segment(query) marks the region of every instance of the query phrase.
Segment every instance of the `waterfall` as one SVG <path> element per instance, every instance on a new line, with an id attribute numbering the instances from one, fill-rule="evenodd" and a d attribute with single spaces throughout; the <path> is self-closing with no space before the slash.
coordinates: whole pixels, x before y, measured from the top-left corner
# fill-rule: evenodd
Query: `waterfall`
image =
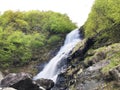
<path id="1" fill-rule="evenodd" d="M 79 31 L 80 30 L 76 29 L 72 31 L 66 36 L 65 42 L 64 40 L 64 44 L 60 49 L 56 56 L 52 58 L 48 64 L 46 65 L 44 69 L 33 78 L 34 80 L 42 78 L 54 80 L 52 81 L 56 82 L 57 77 L 60 72 L 61 72 L 63 65 L 60 65 L 60 63 L 64 61 L 61 60 L 65 60 L 65 57 L 66 59 L 69 55 L 69 54 L 73 48 L 74 48 L 77 43 L 81 41 Z"/>

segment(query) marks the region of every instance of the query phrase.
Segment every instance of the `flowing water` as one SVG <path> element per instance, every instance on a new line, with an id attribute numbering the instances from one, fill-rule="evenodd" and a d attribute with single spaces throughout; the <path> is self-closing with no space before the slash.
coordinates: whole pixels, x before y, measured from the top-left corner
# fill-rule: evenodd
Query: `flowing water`
<path id="1" fill-rule="evenodd" d="M 55 83 L 58 75 L 62 70 L 63 65 L 59 64 L 62 62 L 63 62 L 63 60 L 69 56 L 69 54 L 73 48 L 74 48 L 77 43 L 81 41 L 80 37 L 79 30 L 76 29 L 72 31 L 66 36 L 65 42 L 64 40 L 64 44 L 59 51 L 56 56 L 51 59 L 50 61 L 41 72 L 37 74 L 34 78 L 34 80 L 42 78 L 49 79 L 53 80 Z"/>

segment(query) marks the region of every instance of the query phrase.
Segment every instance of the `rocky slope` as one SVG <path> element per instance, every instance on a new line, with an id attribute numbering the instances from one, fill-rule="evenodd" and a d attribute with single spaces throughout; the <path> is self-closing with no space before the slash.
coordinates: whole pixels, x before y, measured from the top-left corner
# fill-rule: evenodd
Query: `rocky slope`
<path id="1" fill-rule="evenodd" d="M 46 86 L 47 81 L 43 79 L 42 82 L 43 87 L 48 89 L 49 90 L 53 86 L 52 90 L 119 90 L 120 88 L 120 14 L 120 4 L 119 6 L 120 1 L 118 0 L 95 0 L 95 4 L 94 4 L 91 12 L 89 15 L 88 19 L 84 25 L 80 28 L 80 30 L 82 34 L 82 39 L 84 36 L 84 39 L 80 42 L 75 47 L 70 54 L 70 56 L 66 59 L 64 60 L 67 60 L 67 67 L 65 71 L 60 73 L 59 75 L 56 83 L 54 87 L 52 82 L 51 80 L 50 88 L 48 88 L 50 86 Z M 39 90 L 40 85 L 36 84 L 35 85 L 29 76 L 27 78 L 28 81 L 25 81 L 23 80 L 19 82 L 14 83 L 12 82 L 8 83 L 5 87 L 7 86 L 11 86 L 10 83 L 12 83 L 12 87 L 15 86 L 14 88 L 21 90 L 30 90 L 31 83 L 35 88 L 33 89 L 32 87 L 32 90 Z M 38 62 L 34 62 L 27 66 L 28 67 L 26 70 L 26 67 L 22 68 L 20 66 L 21 70 L 19 71 L 26 71 L 28 70 L 30 73 L 33 72 L 35 73 L 33 68 L 36 63 L 44 61 L 49 59 L 51 55 L 48 51 L 51 49 L 49 49 L 44 51 L 48 53 L 46 53 L 42 55 L 42 57 L 39 55 L 40 51 L 36 52 L 35 54 L 36 56 L 31 59 L 35 60 L 36 58 L 41 59 L 36 61 Z M 54 55 L 53 52 L 57 50 L 56 48 L 52 51 L 52 55 Z M 4 87 L 3 82 L 6 79 L 2 79 L 2 84 Z M 25 87 L 24 83 L 26 82 L 27 86 L 29 87 Z M 9 71 L 5 71 L 5 73 L 9 73 Z M 41 83 L 41 81 L 39 81 L 35 83 Z M 21 88 L 21 84 L 24 86 Z M 36 53 L 38 53 L 38 55 L 36 55 Z M 28 82 L 29 80 L 30 82 L 29 84 Z M 16 74 L 16 75 L 20 76 L 17 74 Z M 10 78 L 13 79 L 13 78 L 14 77 Z M 1 75 L 0 78 L 2 77 Z"/>
<path id="2" fill-rule="evenodd" d="M 67 59 L 69 60 L 68 67 L 65 72 L 61 73 L 59 76 L 58 81 L 56 85 L 56 88 L 52 90 L 68 90 L 66 89 L 73 90 L 119 90 L 120 86 L 120 61 L 119 56 L 120 51 L 119 49 L 120 43 L 117 43 L 113 45 L 108 45 L 110 46 L 103 47 L 96 49 L 92 49 L 92 46 L 95 44 L 91 42 L 94 40 L 90 39 L 87 39 L 77 44 L 73 51 L 71 52 L 71 56 Z"/>
<path id="3" fill-rule="evenodd" d="M 18 90 L 45 90 L 50 90 L 52 87 L 52 90 L 119 90 L 120 86 L 120 63 L 119 57 L 120 53 L 119 46 L 120 48 L 120 43 L 116 43 L 111 45 L 102 47 L 97 49 L 93 49 L 94 43 L 95 43 L 93 38 L 89 38 L 91 39 L 84 39 L 76 45 L 76 46 L 72 51 L 70 54 L 70 55 L 66 60 L 68 61 L 67 68 L 63 73 L 62 71 L 58 78 L 57 82 L 54 87 L 54 85 L 53 81 L 44 79 L 33 81 L 31 75 L 27 73 L 18 73 L 8 74 L 3 80 L 3 76 L 2 78 L 1 85 L 3 87 L 12 87 Z"/>

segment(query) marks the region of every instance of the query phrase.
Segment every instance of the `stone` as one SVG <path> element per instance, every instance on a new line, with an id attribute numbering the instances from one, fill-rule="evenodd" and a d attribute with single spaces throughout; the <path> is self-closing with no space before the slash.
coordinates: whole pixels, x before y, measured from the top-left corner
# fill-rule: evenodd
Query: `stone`
<path id="1" fill-rule="evenodd" d="M 116 67 L 109 71 L 109 74 L 116 80 L 120 82 L 120 69 L 119 71 L 120 66 L 120 65 Z"/>
<path id="2" fill-rule="evenodd" d="M 0 83 L 3 78 L 4 78 L 2 72 L 0 70 Z"/>
<path id="3" fill-rule="evenodd" d="M 41 89 L 40 89 L 38 85 L 33 82 L 32 77 L 31 75 L 27 73 L 22 72 L 20 73 L 11 73 L 6 76 L 5 77 L 1 82 L 1 86 L 4 87 L 12 87 L 18 90 L 43 90 Z"/>
<path id="4" fill-rule="evenodd" d="M 35 81 L 37 85 L 41 86 L 39 87 L 44 89 L 47 90 L 51 90 L 52 87 L 54 87 L 54 82 L 52 80 L 48 79 L 42 79 L 44 78 L 40 79 L 39 79 Z"/>
<path id="5" fill-rule="evenodd" d="M 13 85 L 18 82 L 22 80 L 24 80 L 28 78 L 31 78 L 31 75 L 30 74 L 21 72 L 22 73 L 11 73 L 6 76 L 5 77 L 2 81 L 1 79 L 1 86 L 5 87 Z"/>
<path id="6" fill-rule="evenodd" d="M 0 70 L 0 90 L 2 89 L 1 86 L 1 80 L 4 78 L 2 72 Z"/>
<path id="7" fill-rule="evenodd" d="M 39 79 L 35 81 L 32 80 L 32 78 L 31 74 L 22 72 L 18 73 L 11 73 L 6 76 L 5 77 L 5 78 L 1 80 L 1 87 L 3 88 L 10 87 L 14 88 L 18 90 L 49 90 L 54 86 L 54 82 L 52 80 L 48 79 Z M 6 88 L 5 90 L 7 90 Z"/>
<path id="8" fill-rule="evenodd" d="M 98 70 L 104 67 L 110 63 L 110 61 L 106 60 L 104 60 L 99 62 L 95 64 L 94 64 L 86 69 L 89 71 L 93 71 Z"/>
<path id="9" fill-rule="evenodd" d="M 18 90 L 10 87 L 7 87 L 2 89 L 3 90 Z"/>
<path id="10" fill-rule="evenodd" d="M 84 39 L 77 44 L 70 54 L 71 55 L 67 58 L 71 60 L 70 61 L 74 59 L 75 58 L 79 57 L 80 58 L 85 58 L 83 57 L 84 55 L 87 51 L 93 44 L 93 39 L 91 38 L 87 38 L 89 39 Z"/>

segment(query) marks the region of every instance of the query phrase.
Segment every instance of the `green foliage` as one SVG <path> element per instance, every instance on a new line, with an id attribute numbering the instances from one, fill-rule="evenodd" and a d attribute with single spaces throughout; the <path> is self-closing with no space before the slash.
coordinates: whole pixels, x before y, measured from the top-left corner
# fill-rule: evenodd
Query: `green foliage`
<path id="1" fill-rule="evenodd" d="M 51 36 L 48 40 L 48 44 L 56 44 L 54 43 L 59 42 L 60 39 L 61 41 L 61 37 L 57 35 L 55 35 Z"/>
<path id="2" fill-rule="evenodd" d="M 24 20 L 28 22 L 31 27 L 30 29 L 35 31 L 39 31 L 40 32 L 45 33 L 46 30 L 46 34 L 48 32 L 51 34 L 62 33 L 66 33 L 76 28 L 76 25 L 73 23 L 71 21 L 67 15 L 53 12 L 51 11 L 43 12 L 45 11 L 39 12 L 41 11 L 28 11 L 30 12 L 26 12 L 25 15 Z"/>
<path id="3" fill-rule="evenodd" d="M 76 28 L 76 25 L 73 23 L 72 22 L 66 14 L 62 14 L 50 11 L 45 12 L 43 11 L 39 11 L 35 10 L 26 12 L 22 12 L 18 11 L 14 12 L 9 10 L 10 11 L 6 11 L 3 15 L 0 16 L 0 26 L 1 24 L 4 29 L 9 29 L 10 27 L 14 30 L 18 30 L 22 31 L 26 33 L 33 33 L 33 31 L 34 31 L 45 33 L 49 33 L 47 32 L 52 33 L 67 33 L 72 30 Z"/>
<path id="4" fill-rule="evenodd" d="M 36 53 L 40 52 L 45 53 L 42 51 L 48 51 L 46 50 L 41 50 L 46 48 L 47 49 L 50 48 L 51 46 L 50 45 L 54 46 L 58 44 L 62 39 L 61 37 L 64 37 L 66 33 L 67 33 L 76 28 L 76 25 L 73 23 L 71 21 L 67 15 L 54 12 L 50 11 L 45 12 L 43 11 L 39 11 L 35 10 L 26 12 L 14 11 L 9 10 L 0 15 L 0 68 L 4 68 L 12 66 L 20 66 L 25 64 L 29 62 L 32 58 L 37 57 L 36 54 Z M 45 45 L 47 45 L 47 48 L 46 47 Z"/>
<path id="5" fill-rule="evenodd" d="M 4 67 L 12 65 L 18 66 L 16 65 L 21 65 L 28 62 L 31 58 L 32 55 L 32 51 L 31 53 L 32 49 L 34 49 L 40 47 L 44 45 L 44 40 L 45 40 L 44 36 L 39 34 L 40 33 L 35 34 L 37 33 L 30 35 L 26 35 L 20 31 L 6 31 L 8 30 L 1 32 L 0 35 L 0 66 L 3 67 Z"/>
<path id="6" fill-rule="evenodd" d="M 41 47 L 45 45 L 46 39 L 44 35 L 38 33 L 34 33 L 34 35 L 33 33 L 31 37 L 30 35 L 29 41 L 30 39 L 29 43 L 30 41 L 30 47 L 33 49 Z"/>
<path id="7" fill-rule="evenodd" d="M 61 33 L 67 33 L 76 28 L 75 24 L 71 23 L 71 21 L 67 15 L 65 14 L 63 15 L 59 13 L 55 13 L 51 11 L 49 11 L 45 13 L 47 17 L 45 19 L 45 23 L 46 23 L 45 26 L 45 30 L 50 30 L 48 31 L 52 34 Z M 46 22 L 47 21 L 47 24 Z"/>
<path id="8" fill-rule="evenodd" d="M 85 32 L 85 36 L 87 37 L 91 37 L 99 33 L 105 33 L 109 39 L 113 42 L 118 42 L 120 39 L 120 28 L 119 30 L 120 26 L 120 7 L 119 3 L 120 5 L 120 0 L 96 0 L 92 8 L 92 10 L 90 14 L 89 13 L 89 17 L 84 26 Z"/>

